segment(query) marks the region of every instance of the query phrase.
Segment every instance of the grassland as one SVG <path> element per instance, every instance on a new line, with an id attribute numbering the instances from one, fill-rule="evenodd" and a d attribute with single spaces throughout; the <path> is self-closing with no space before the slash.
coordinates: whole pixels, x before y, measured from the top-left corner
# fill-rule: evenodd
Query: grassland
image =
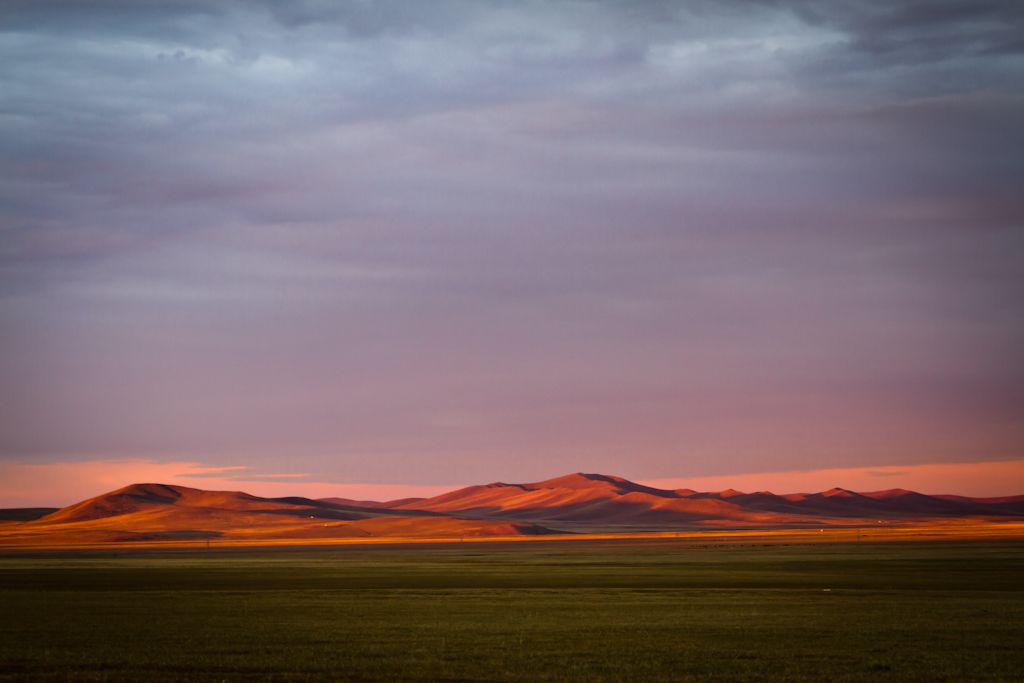
<path id="1" fill-rule="evenodd" d="M 452 680 L 911 681 L 1021 681 L 1024 671 L 1019 625 L 1024 623 L 1024 543 L 1011 540 L 740 545 L 679 543 L 669 539 L 613 541 L 421 545 L 414 547 L 341 547 L 303 551 L 0 556 L 0 680 Z"/>

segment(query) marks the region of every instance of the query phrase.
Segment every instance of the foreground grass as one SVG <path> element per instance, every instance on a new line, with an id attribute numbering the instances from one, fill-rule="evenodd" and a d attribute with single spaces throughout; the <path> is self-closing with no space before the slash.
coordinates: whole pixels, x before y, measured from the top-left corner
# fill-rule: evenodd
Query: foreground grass
<path id="1" fill-rule="evenodd" d="M 958 681 L 1020 681 L 1024 672 L 1019 626 L 1024 620 L 1024 545 L 1008 542 L 693 547 L 662 540 L 367 549 L 347 548 L 299 553 L 167 554 L 143 556 L 0 558 L 0 679 L 69 680 L 503 680 Z"/>

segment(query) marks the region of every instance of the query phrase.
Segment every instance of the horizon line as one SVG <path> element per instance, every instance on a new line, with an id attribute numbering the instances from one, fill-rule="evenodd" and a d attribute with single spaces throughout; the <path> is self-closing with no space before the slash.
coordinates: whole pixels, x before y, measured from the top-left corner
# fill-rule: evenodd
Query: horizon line
<path id="1" fill-rule="evenodd" d="M 244 466 L 215 466 L 192 461 L 160 461 L 145 459 L 102 460 L 48 463 L 0 462 L 0 507 L 61 507 L 136 483 L 157 483 L 197 488 L 199 483 L 207 485 L 203 490 L 241 491 L 262 497 L 342 498 L 379 502 L 408 498 L 428 498 L 471 486 L 505 482 L 445 485 L 317 481 L 302 472 L 272 475 L 250 472 Z M 976 498 L 992 498 L 1024 494 L 1022 490 L 1009 490 L 1006 483 L 1024 481 L 1024 458 L 961 463 L 935 463 L 780 471 L 664 478 L 635 478 L 584 470 L 525 483 L 540 483 L 576 473 L 622 478 L 633 483 L 667 491 L 690 489 L 700 492 L 718 492 L 731 489 L 746 492 L 772 492 L 778 495 L 821 492 L 836 488 L 857 492 L 872 492 L 903 489 L 930 495 L 960 495 Z"/>

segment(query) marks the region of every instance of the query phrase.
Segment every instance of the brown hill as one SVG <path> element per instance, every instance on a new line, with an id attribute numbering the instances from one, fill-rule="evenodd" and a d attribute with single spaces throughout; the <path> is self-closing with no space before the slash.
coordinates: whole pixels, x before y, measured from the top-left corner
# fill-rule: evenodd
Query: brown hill
<path id="1" fill-rule="evenodd" d="M 299 497 L 264 498 L 237 491 L 212 491 L 160 484 L 135 484 L 75 504 L 34 519 L 34 514 L 19 513 L 0 521 L 0 546 L 92 544 L 219 538 L 238 543 L 282 542 L 287 539 L 430 538 L 520 536 L 565 531 L 632 531 L 734 527 L 759 529 L 863 525 L 889 520 L 912 522 L 926 520 L 1011 519 L 1024 517 L 1024 496 L 979 499 L 953 495 L 931 496 L 901 489 L 860 493 L 841 488 L 814 493 L 776 494 L 766 491 L 746 493 L 732 489 L 714 492 L 697 492 L 690 489 L 662 490 L 610 475 L 577 473 L 526 484 L 496 483 L 466 487 L 430 498 L 379 502 L 332 498 L 316 500 Z"/>
<path id="2" fill-rule="evenodd" d="M 190 512 L 195 509 L 244 510 L 286 510 L 300 507 L 294 505 L 278 503 L 241 492 L 209 491 L 180 486 L 147 483 L 130 485 L 61 509 L 43 519 L 40 523 L 51 524 L 82 522 L 147 512 L 167 514 Z"/>
<path id="3" fill-rule="evenodd" d="M 333 505 L 346 506 L 351 506 L 363 508 L 368 508 L 383 509 L 392 508 L 420 501 L 425 499 L 418 497 L 411 497 L 382 502 L 365 500 L 359 500 L 336 497 L 319 498 L 319 501 Z"/>
<path id="4" fill-rule="evenodd" d="M 1019 514 L 1024 515 L 1024 495 L 980 498 L 971 498 L 962 496 L 941 494 L 931 497 L 943 500 L 973 506 L 980 511 L 991 511 L 996 510 L 1003 514 Z"/>
<path id="5" fill-rule="evenodd" d="M 398 510 L 342 505 L 299 497 L 263 498 L 236 491 L 211 491 L 160 484 L 135 484 L 72 505 L 35 520 L 22 522 L 5 522 L 0 529 L 0 546 L 52 546 L 219 538 L 238 542 L 251 541 L 257 543 L 283 539 L 314 539 L 374 537 L 439 538 L 536 535 L 550 533 L 548 529 L 528 522 L 470 519 L 413 510 Z"/>
<path id="6" fill-rule="evenodd" d="M 747 509 L 724 500 L 705 496 L 685 496 L 676 491 L 662 490 L 634 483 L 619 477 L 595 474 L 578 473 L 534 483 L 516 484 L 497 483 L 468 487 L 427 499 L 397 506 L 401 509 L 413 509 L 472 516 L 595 525 L 617 525 L 664 526 L 701 523 L 712 525 L 749 524 L 753 525 L 796 524 L 808 521 L 788 516 Z"/>
<path id="7" fill-rule="evenodd" d="M 57 511 L 60 508 L 8 508 L 4 509 L 0 509 L 0 522 L 9 521 L 30 521 L 38 519 Z"/>
<path id="8" fill-rule="evenodd" d="M 766 491 L 746 493 L 732 489 L 715 492 L 697 492 L 690 489 L 664 490 L 637 484 L 620 477 L 597 474 L 576 473 L 544 481 L 524 484 L 495 483 L 468 487 L 431 498 L 394 505 L 395 509 L 421 510 L 478 517 L 524 520 L 554 525 L 643 526 L 658 528 L 677 526 L 801 526 L 841 523 L 845 524 L 892 519 L 902 520 L 938 517 L 1018 515 L 1024 513 L 1024 503 L 1014 498 L 993 499 L 986 504 L 974 499 L 930 496 L 911 491 L 895 490 L 863 494 L 837 487 L 822 492 L 778 495 Z"/>

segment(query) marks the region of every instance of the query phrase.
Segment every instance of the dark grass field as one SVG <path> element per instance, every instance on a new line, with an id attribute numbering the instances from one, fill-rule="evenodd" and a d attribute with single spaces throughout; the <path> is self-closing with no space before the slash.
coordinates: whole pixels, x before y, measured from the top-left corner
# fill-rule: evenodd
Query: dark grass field
<path id="1" fill-rule="evenodd" d="M 355 548 L 295 552 L 169 553 L 143 555 L 0 557 L 0 680 L 249 680 L 712 681 L 1024 681 L 1024 544 L 1004 541 L 699 547 L 662 540 Z"/>

